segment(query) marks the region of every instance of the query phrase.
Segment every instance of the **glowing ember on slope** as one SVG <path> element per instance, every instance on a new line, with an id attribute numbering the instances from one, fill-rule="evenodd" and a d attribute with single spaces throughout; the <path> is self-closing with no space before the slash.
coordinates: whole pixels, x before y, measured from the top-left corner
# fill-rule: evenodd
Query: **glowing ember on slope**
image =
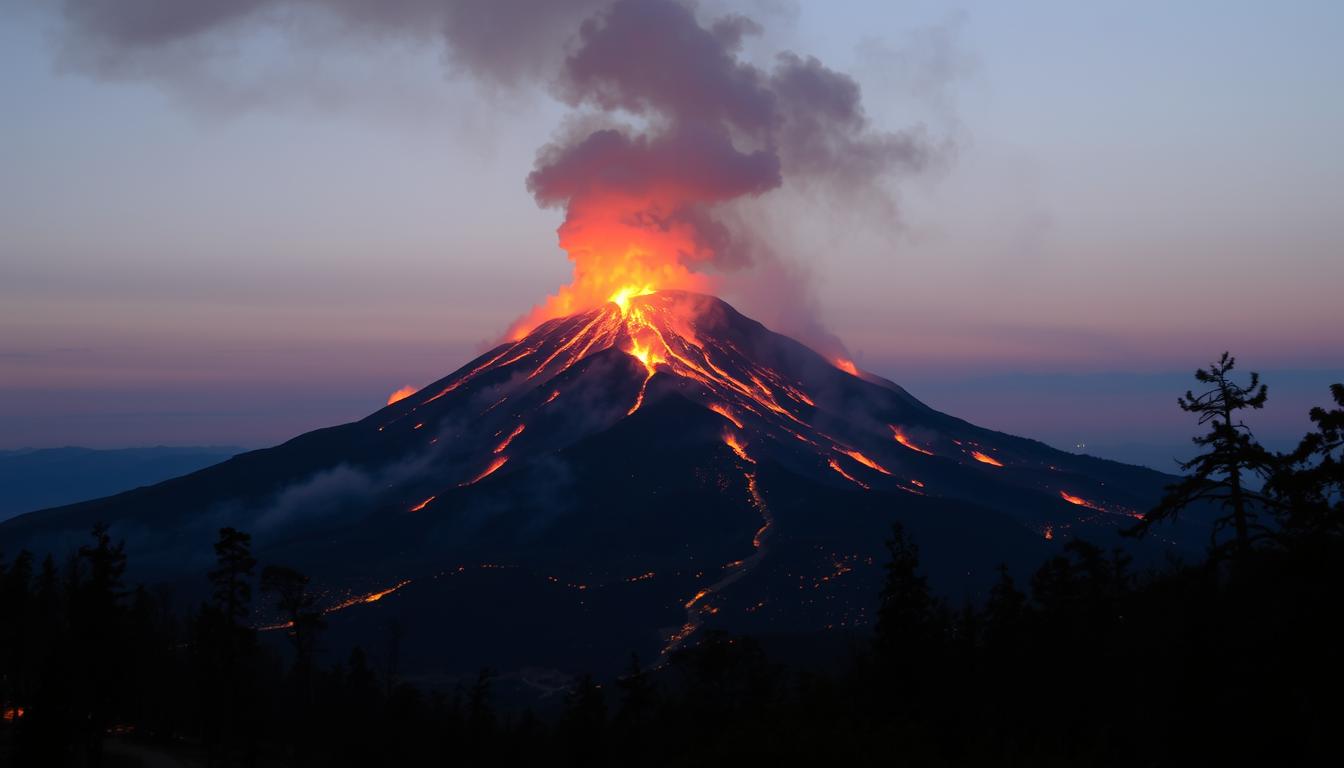
<path id="1" fill-rule="evenodd" d="M 725 431 L 723 437 L 725 444 L 729 446 L 738 457 L 747 462 L 755 464 L 755 462 L 746 452 L 744 447 L 739 441 L 733 433 Z"/>
<path id="2" fill-rule="evenodd" d="M 341 611 L 354 606 L 374 603 L 410 584 L 412 579 L 405 579 L 390 587 L 370 593 L 349 597 L 321 610 L 322 615 L 327 615 Z M 255 628 L 258 632 L 266 632 L 293 628 L 293 621 L 285 621 L 273 624 L 259 626 Z"/>
<path id="3" fill-rule="evenodd" d="M 324 610 L 323 614 L 329 614 L 356 605 L 376 602 L 411 583 L 410 579 L 402 581 L 391 587 L 375 592 L 346 599 Z"/>
<path id="4" fill-rule="evenodd" d="M 733 414 L 726 406 L 716 403 L 709 406 L 711 410 L 733 423 L 739 429 L 744 428 L 744 424 L 737 418 Z"/>
<path id="5" fill-rule="evenodd" d="M 423 510 L 433 501 L 438 497 L 436 496 L 431 496 L 418 504 L 410 508 L 409 512 L 417 512 Z"/>
<path id="6" fill-rule="evenodd" d="M 829 467 L 846 479 L 865 489 L 869 489 L 871 487 L 860 481 L 845 471 L 834 459 L 830 459 L 828 462 Z"/>
<path id="7" fill-rule="evenodd" d="M 503 453 L 514 439 L 524 431 L 525 425 L 520 423 L 493 451 L 493 453 L 498 454 Z"/>
<path id="8" fill-rule="evenodd" d="M 460 484 L 460 486 L 470 486 L 484 479 L 495 472 L 503 466 L 508 460 L 508 456 L 499 456 L 491 462 L 485 470 L 470 480 Z"/>
<path id="9" fill-rule="evenodd" d="M 1106 511 L 1099 506 L 1081 497 L 1070 494 L 1060 489 L 1059 493 L 1060 497 L 1068 503 L 1093 509 L 1100 511 Z"/>
<path id="10" fill-rule="evenodd" d="M 391 394 L 388 399 L 386 404 L 391 405 L 404 399 L 416 393 L 418 391 L 415 387 L 406 386 L 398 389 Z"/>
<path id="11" fill-rule="evenodd" d="M 854 362 L 846 358 L 840 357 L 832 361 L 833 365 L 841 370 L 854 376 L 858 376 L 859 372 Z"/>
<path id="12" fill-rule="evenodd" d="M 889 426 L 897 443 L 909 449 L 923 454 L 932 456 L 934 453 L 913 443 L 900 429 L 893 425 Z"/>
<path id="13" fill-rule="evenodd" d="M 849 449 L 839 449 L 842 453 L 861 464 L 886 475 L 890 475 L 892 473 L 863 454 L 857 451 Z"/>
<path id="14" fill-rule="evenodd" d="M 972 451 L 971 454 L 972 458 L 978 462 L 997 467 L 1002 467 L 1005 465 L 998 460 L 979 451 Z"/>

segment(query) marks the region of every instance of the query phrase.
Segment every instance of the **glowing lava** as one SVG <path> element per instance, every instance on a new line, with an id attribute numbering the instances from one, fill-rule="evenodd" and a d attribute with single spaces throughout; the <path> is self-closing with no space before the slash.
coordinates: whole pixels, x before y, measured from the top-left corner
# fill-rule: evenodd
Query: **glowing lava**
<path id="1" fill-rule="evenodd" d="M 883 474 L 888 475 L 892 473 L 863 454 L 857 451 L 849 449 L 839 449 L 842 453 L 859 463 Z"/>
<path id="2" fill-rule="evenodd" d="M 329 614 L 357 605 L 376 602 L 411 583 L 410 579 L 402 581 L 391 587 L 375 592 L 346 599 L 324 610 L 323 614 Z"/>
<path id="3" fill-rule="evenodd" d="M 992 457 L 979 451 L 972 451 L 971 454 L 972 458 L 978 462 L 997 467 L 1004 467 L 1003 463 Z"/>
<path id="4" fill-rule="evenodd" d="M 723 436 L 724 441 L 740 459 L 749 463 L 756 463 L 746 452 L 744 446 L 733 433 L 726 431 Z"/>
<path id="5" fill-rule="evenodd" d="M 386 404 L 391 405 L 404 399 L 414 394 L 418 391 L 415 387 L 405 386 L 396 390 L 389 396 Z"/>
<path id="6" fill-rule="evenodd" d="M 417 512 L 423 510 L 433 501 L 438 497 L 436 496 L 431 496 L 418 504 L 410 508 L 409 512 Z"/>
<path id="7" fill-rule="evenodd" d="M 524 431 L 525 425 L 520 423 L 492 452 L 496 454 L 499 454 L 503 453 L 514 439 Z"/>
<path id="8" fill-rule="evenodd" d="M 609 297 L 609 301 L 617 305 L 621 311 L 622 317 L 628 314 L 631 299 L 640 296 L 649 295 L 655 292 L 651 285 L 644 285 L 639 287 L 629 286 L 625 286 L 619 289 Z"/>
<path id="9" fill-rule="evenodd" d="M 508 456 L 499 456 L 490 463 L 485 470 L 470 480 L 459 485 L 464 486 L 472 485 L 486 478 L 501 468 L 508 460 Z"/>
<path id="10" fill-rule="evenodd" d="M 1080 497 L 1073 495 L 1062 490 L 1058 492 L 1062 499 L 1071 504 L 1085 507 L 1101 511 L 1105 511 L 1099 506 Z"/>
<path id="11" fill-rule="evenodd" d="M 913 443 L 900 429 L 893 425 L 889 425 L 896 442 L 910 450 L 930 456 L 934 455 L 934 453 Z"/>
<path id="12" fill-rule="evenodd" d="M 860 481 L 845 471 L 834 459 L 830 459 L 828 463 L 829 467 L 844 478 L 857 485 L 865 489 L 869 489 L 871 487 Z"/>
<path id="13" fill-rule="evenodd" d="M 709 405 L 710 410 L 714 411 L 732 423 L 739 429 L 744 429 L 744 424 L 737 418 L 733 414 L 726 406 L 716 403 Z"/>
<path id="14" fill-rule="evenodd" d="M 859 376 L 859 371 L 853 361 L 842 357 L 838 357 L 832 361 L 834 366 L 847 373 L 854 376 Z"/>

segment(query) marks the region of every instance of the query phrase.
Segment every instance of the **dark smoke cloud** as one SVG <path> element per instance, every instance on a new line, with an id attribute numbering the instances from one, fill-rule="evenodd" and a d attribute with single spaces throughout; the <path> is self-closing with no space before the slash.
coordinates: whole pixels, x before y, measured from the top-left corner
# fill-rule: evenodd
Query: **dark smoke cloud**
<path id="1" fill-rule="evenodd" d="M 541 152 L 528 184 L 540 204 L 567 209 L 559 238 L 576 265 L 576 285 L 582 286 L 588 274 L 610 269 L 592 254 L 621 249 L 623 241 L 676 252 L 683 266 L 694 271 L 740 269 L 743 265 L 764 263 L 776 293 L 806 320 L 787 324 L 831 352 L 840 345 L 816 320 L 806 287 L 787 282 L 805 272 L 779 268 L 773 250 L 737 209 L 739 204 L 786 185 L 811 189 L 877 212 L 883 225 L 897 220 L 895 205 L 884 184 L 896 175 L 924 170 L 944 151 L 917 129 L 894 133 L 873 130 L 864 111 L 858 82 L 815 59 L 790 52 L 779 54 L 768 69 L 741 58 L 744 37 L 763 31 L 754 21 L 737 14 L 703 22 L 692 5 L 676 0 L 618 0 L 607 9 L 585 20 L 553 89 L 570 106 L 614 119 L 636 119 L 641 127 L 608 124 L 583 132 L 571 130 Z"/>

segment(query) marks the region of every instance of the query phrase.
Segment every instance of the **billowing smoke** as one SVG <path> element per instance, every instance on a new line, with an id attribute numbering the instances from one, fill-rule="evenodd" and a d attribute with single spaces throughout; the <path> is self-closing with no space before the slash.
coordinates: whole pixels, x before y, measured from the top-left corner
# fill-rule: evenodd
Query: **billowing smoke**
<path id="1" fill-rule="evenodd" d="M 610 125 L 565 136 L 542 151 L 528 183 L 540 204 L 566 208 L 559 241 L 574 263 L 574 280 L 518 326 L 520 332 L 539 321 L 599 304 L 621 288 L 707 288 L 707 271 L 740 268 L 761 251 L 756 239 L 728 213 L 735 201 L 760 196 L 789 182 L 869 188 L 892 171 L 921 169 L 932 153 L 918 134 L 872 132 L 864 114 L 857 82 L 811 58 L 783 52 L 768 71 L 742 60 L 739 53 L 744 36 L 762 31 L 754 21 L 733 15 L 703 23 L 690 6 L 677 0 L 620 0 L 584 23 L 554 89 L 571 106 L 638 121 L 641 127 Z"/>
<path id="2" fill-rule="evenodd" d="M 445 62 L 491 87 L 544 86 L 575 111 L 539 157 L 526 183 L 540 205 L 566 211 L 558 239 L 574 264 L 573 281 L 515 325 L 515 336 L 547 318 L 597 306 L 619 291 L 677 288 L 713 292 L 724 273 L 740 274 L 750 264 L 781 288 L 756 288 L 785 294 L 802 319 L 783 328 L 803 332 L 805 342 L 832 341 L 808 311 L 810 293 L 795 277 L 809 273 L 778 258 L 742 206 L 785 187 L 848 201 L 890 203 L 886 181 L 926 168 L 945 148 L 916 129 L 888 133 L 872 129 L 856 81 L 808 56 L 783 51 L 766 66 L 749 61 L 742 53 L 743 40 L 764 30 L 742 14 L 703 19 L 691 0 L 124 0 L 64 0 L 58 57 L 68 67 L 106 78 L 143 78 L 170 82 L 203 67 L 227 65 L 232 43 L 261 28 L 303 47 L 316 36 L 441 46 Z M 882 209 L 883 227 L 895 219 L 894 210 Z"/>

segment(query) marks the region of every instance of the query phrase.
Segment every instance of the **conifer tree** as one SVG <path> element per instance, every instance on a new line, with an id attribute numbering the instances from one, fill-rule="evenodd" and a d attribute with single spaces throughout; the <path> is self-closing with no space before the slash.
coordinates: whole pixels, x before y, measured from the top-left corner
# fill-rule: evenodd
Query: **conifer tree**
<path id="1" fill-rule="evenodd" d="M 1180 409 L 1198 415 L 1198 423 L 1209 427 L 1207 434 L 1192 438 L 1195 444 L 1207 450 L 1188 461 L 1180 462 L 1181 469 L 1189 473 L 1179 482 L 1168 487 L 1162 501 L 1127 533 L 1143 536 L 1157 523 L 1176 519 L 1180 513 L 1196 504 L 1211 503 L 1225 509 L 1225 514 L 1215 520 L 1210 542 L 1214 555 L 1225 553 L 1227 543 L 1218 541 L 1218 534 L 1230 524 L 1234 530 L 1233 546 L 1238 554 L 1245 554 L 1266 529 L 1257 522 L 1257 513 L 1269 504 L 1267 497 L 1247 487 L 1247 480 L 1256 475 L 1267 477 L 1275 466 L 1274 456 L 1256 442 L 1249 428 L 1241 420 L 1240 411 L 1263 408 L 1267 398 L 1267 387 L 1259 382 L 1259 374 L 1252 372 L 1246 385 L 1233 381 L 1231 376 L 1236 359 L 1225 353 L 1207 369 L 1197 369 L 1195 379 L 1210 387 L 1199 395 L 1190 390 L 1177 400 Z"/>

